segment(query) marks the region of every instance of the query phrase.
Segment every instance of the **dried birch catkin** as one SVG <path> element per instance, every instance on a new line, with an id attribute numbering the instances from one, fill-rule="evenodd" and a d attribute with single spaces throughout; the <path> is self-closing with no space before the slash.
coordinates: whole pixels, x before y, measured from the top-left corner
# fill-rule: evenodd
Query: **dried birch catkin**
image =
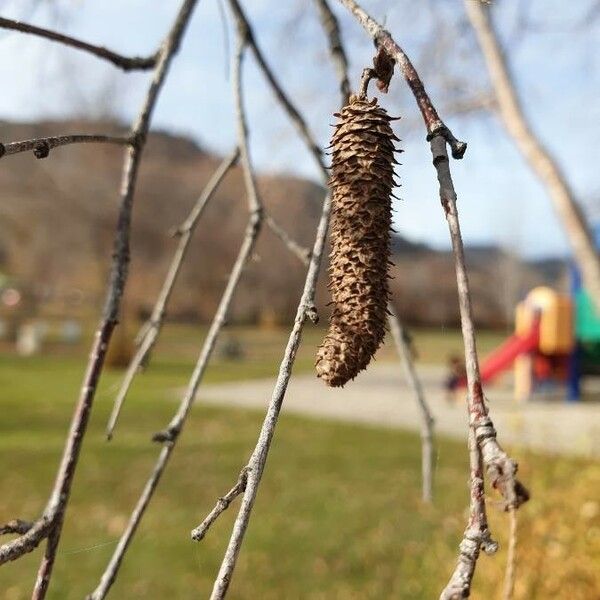
<path id="1" fill-rule="evenodd" d="M 391 118 L 375 99 L 369 101 L 363 96 L 352 96 L 348 104 L 336 116 L 340 118 L 332 138 L 332 168 L 329 185 L 332 196 L 332 214 L 329 283 L 333 308 L 328 332 L 317 353 L 316 368 L 318 376 L 329 386 L 342 386 L 366 367 L 383 341 L 385 334 L 389 292 L 388 281 L 388 268 L 390 253 L 391 209 L 391 193 L 394 186 L 393 172 L 395 148 L 393 142 L 396 138 L 390 126 Z"/>

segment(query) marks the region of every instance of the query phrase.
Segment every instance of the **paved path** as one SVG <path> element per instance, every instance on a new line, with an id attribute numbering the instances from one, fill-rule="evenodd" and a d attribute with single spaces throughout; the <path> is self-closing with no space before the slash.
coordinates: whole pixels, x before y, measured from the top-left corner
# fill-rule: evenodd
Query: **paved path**
<path id="1" fill-rule="evenodd" d="M 396 363 L 375 364 L 343 389 L 329 389 L 312 375 L 302 375 L 293 377 L 284 402 L 283 411 L 322 418 L 417 430 L 420 425 L 420 416 L 411 392 L 403 380 L 401 366 Z M 536 401 L 517 406 L 512 400 L 510 387 L 506 385 L 486 389 L 490 401 L 492 417 L 498 429 L 501 442 L 508 445 L 516 444 L 544 451 L 600 457 L 600 403 L 567 404 L 556 400 Z M 462 406 L 448 405 L 441 388 L 443 368 L 434 366 L 420 366 L 419 371 L 436 423 L 436 431 L 465 440 L 466 412 Z M 199 396 L 202 401 L 213 404 L 264 409 L 271 396 L 274 380 L 263 379 L 202 387 Z"/>

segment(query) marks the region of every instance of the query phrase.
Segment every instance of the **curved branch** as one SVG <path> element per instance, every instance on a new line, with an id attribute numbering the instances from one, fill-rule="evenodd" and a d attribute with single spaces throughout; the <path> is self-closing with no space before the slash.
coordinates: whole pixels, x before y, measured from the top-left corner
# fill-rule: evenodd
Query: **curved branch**
<path id="1" fill-rule="evenodd" d="M 445 138 L 451 147 L 453 157 L 459 159 L 463 157 L 467 147 L 467 143 L 458 140 L 440 118 L 417 72 L 409 58 L 404 51 L 395 41 L 390 34 L 353 0 L 339 0 L 354 16 L 371 37 L 378 48 L 384 50 L 389 57 L 398 65 L 404 78 L 412 91 L 425 123 L 428 135 L 428 140 L 439 134 Z"/>
<path id="2" fill-rule="evenodd" d="M 159 52 L 147 57 L 127 57 L 114 52 L 104 47 L 91 44 L 73 37 L 40 27 L 14 20 L 0 17 L 0 28 L 8 29 L 38 36 L 71 47 L 90 53 L 97 57 L 108 61 L 125 71 L 138 70 L 149 70 L 156 66 L 159 56 Z"/>

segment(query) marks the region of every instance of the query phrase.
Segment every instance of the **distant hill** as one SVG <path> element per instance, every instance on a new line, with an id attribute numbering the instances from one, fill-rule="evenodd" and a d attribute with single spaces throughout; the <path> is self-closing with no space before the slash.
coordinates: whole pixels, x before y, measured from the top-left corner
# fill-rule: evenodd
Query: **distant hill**
<path id="1" fill-rule="evenodd" d="M 54 149 L 48 158 L 38 161 L 31 152 L 0 159 L 0 271 L 18 280 L 31 291 L 39 310 L 70 311 L 76 297 L 80 306 L 96 312 L 103 298 L 115 224 L 123 149 L 107 145 L 79 145 Z M 150 134 L 142 163 L 133 214 L 132 261 L 125 305 L 128 312 L 143 315 L 150 310 L 176 244 L 168 232 L 182 221 L 221 159 L 184 137 L 157 131 Z M 242 238 L 247 216 L 242 175 L 238 166 L 228 175 L 199 224 L 188 259 L 172 300 L 171 318 L 208 319 L 213 313 Z M 439 252 L 396 235 L 393 242 L 395 261 L 393 288 L 396 302 L 406 320 L 432 324 L 455 324 L 458 319 L 453 262 L 449 252 Z M 271 317 L 285 321 L 293 317 L 306 269 L 284 251 L 279 240 L 265 227 L 257 248 L 255 259 L 245 273 L 232 310 L 232 318 L 246 322 Z M 476 314 L 484 324 L 501 325 L 512 318 L 510 307 L 521 292 L 538 283 L 558 284 L 563 268 L 559 260 L 526 265 L 493 247 L 469 249 Z M 325 190 L 312 182 L 285 175 L 261 175 L 257 181 L 267 209 L 301 244 L 311 247 Z M 6 143 L 28 138 L 70 133 L 116 133 L 124 129 L 113 122 L 47 121 L 38 123 L 0 122 L 0 141 Z M 328 300 L 323 276 L 316 298 L 323 313 Z"/>

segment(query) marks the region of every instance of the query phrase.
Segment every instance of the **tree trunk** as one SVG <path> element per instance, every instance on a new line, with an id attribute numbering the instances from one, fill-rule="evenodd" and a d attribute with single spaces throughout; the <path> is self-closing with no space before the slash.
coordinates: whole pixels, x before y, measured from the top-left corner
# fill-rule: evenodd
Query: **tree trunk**
<path id="1" fill-rule="evenodd" d="M 500 117 L 507 131 L 528 163 L 548 192 L 570 243 L 575 260 L 581 272 L 584 285 L 592 298 L 597 309 L 600 314 L 600 256 L 595 247 L 594 240 L 582 211 L 565 177 L 557 163 L 532 130 L 524 114 L 507 61 L 490 17 L 489 8 L 480 2 L 464 0 L 466 12 L 477 37 L 494 91 Z"/>

